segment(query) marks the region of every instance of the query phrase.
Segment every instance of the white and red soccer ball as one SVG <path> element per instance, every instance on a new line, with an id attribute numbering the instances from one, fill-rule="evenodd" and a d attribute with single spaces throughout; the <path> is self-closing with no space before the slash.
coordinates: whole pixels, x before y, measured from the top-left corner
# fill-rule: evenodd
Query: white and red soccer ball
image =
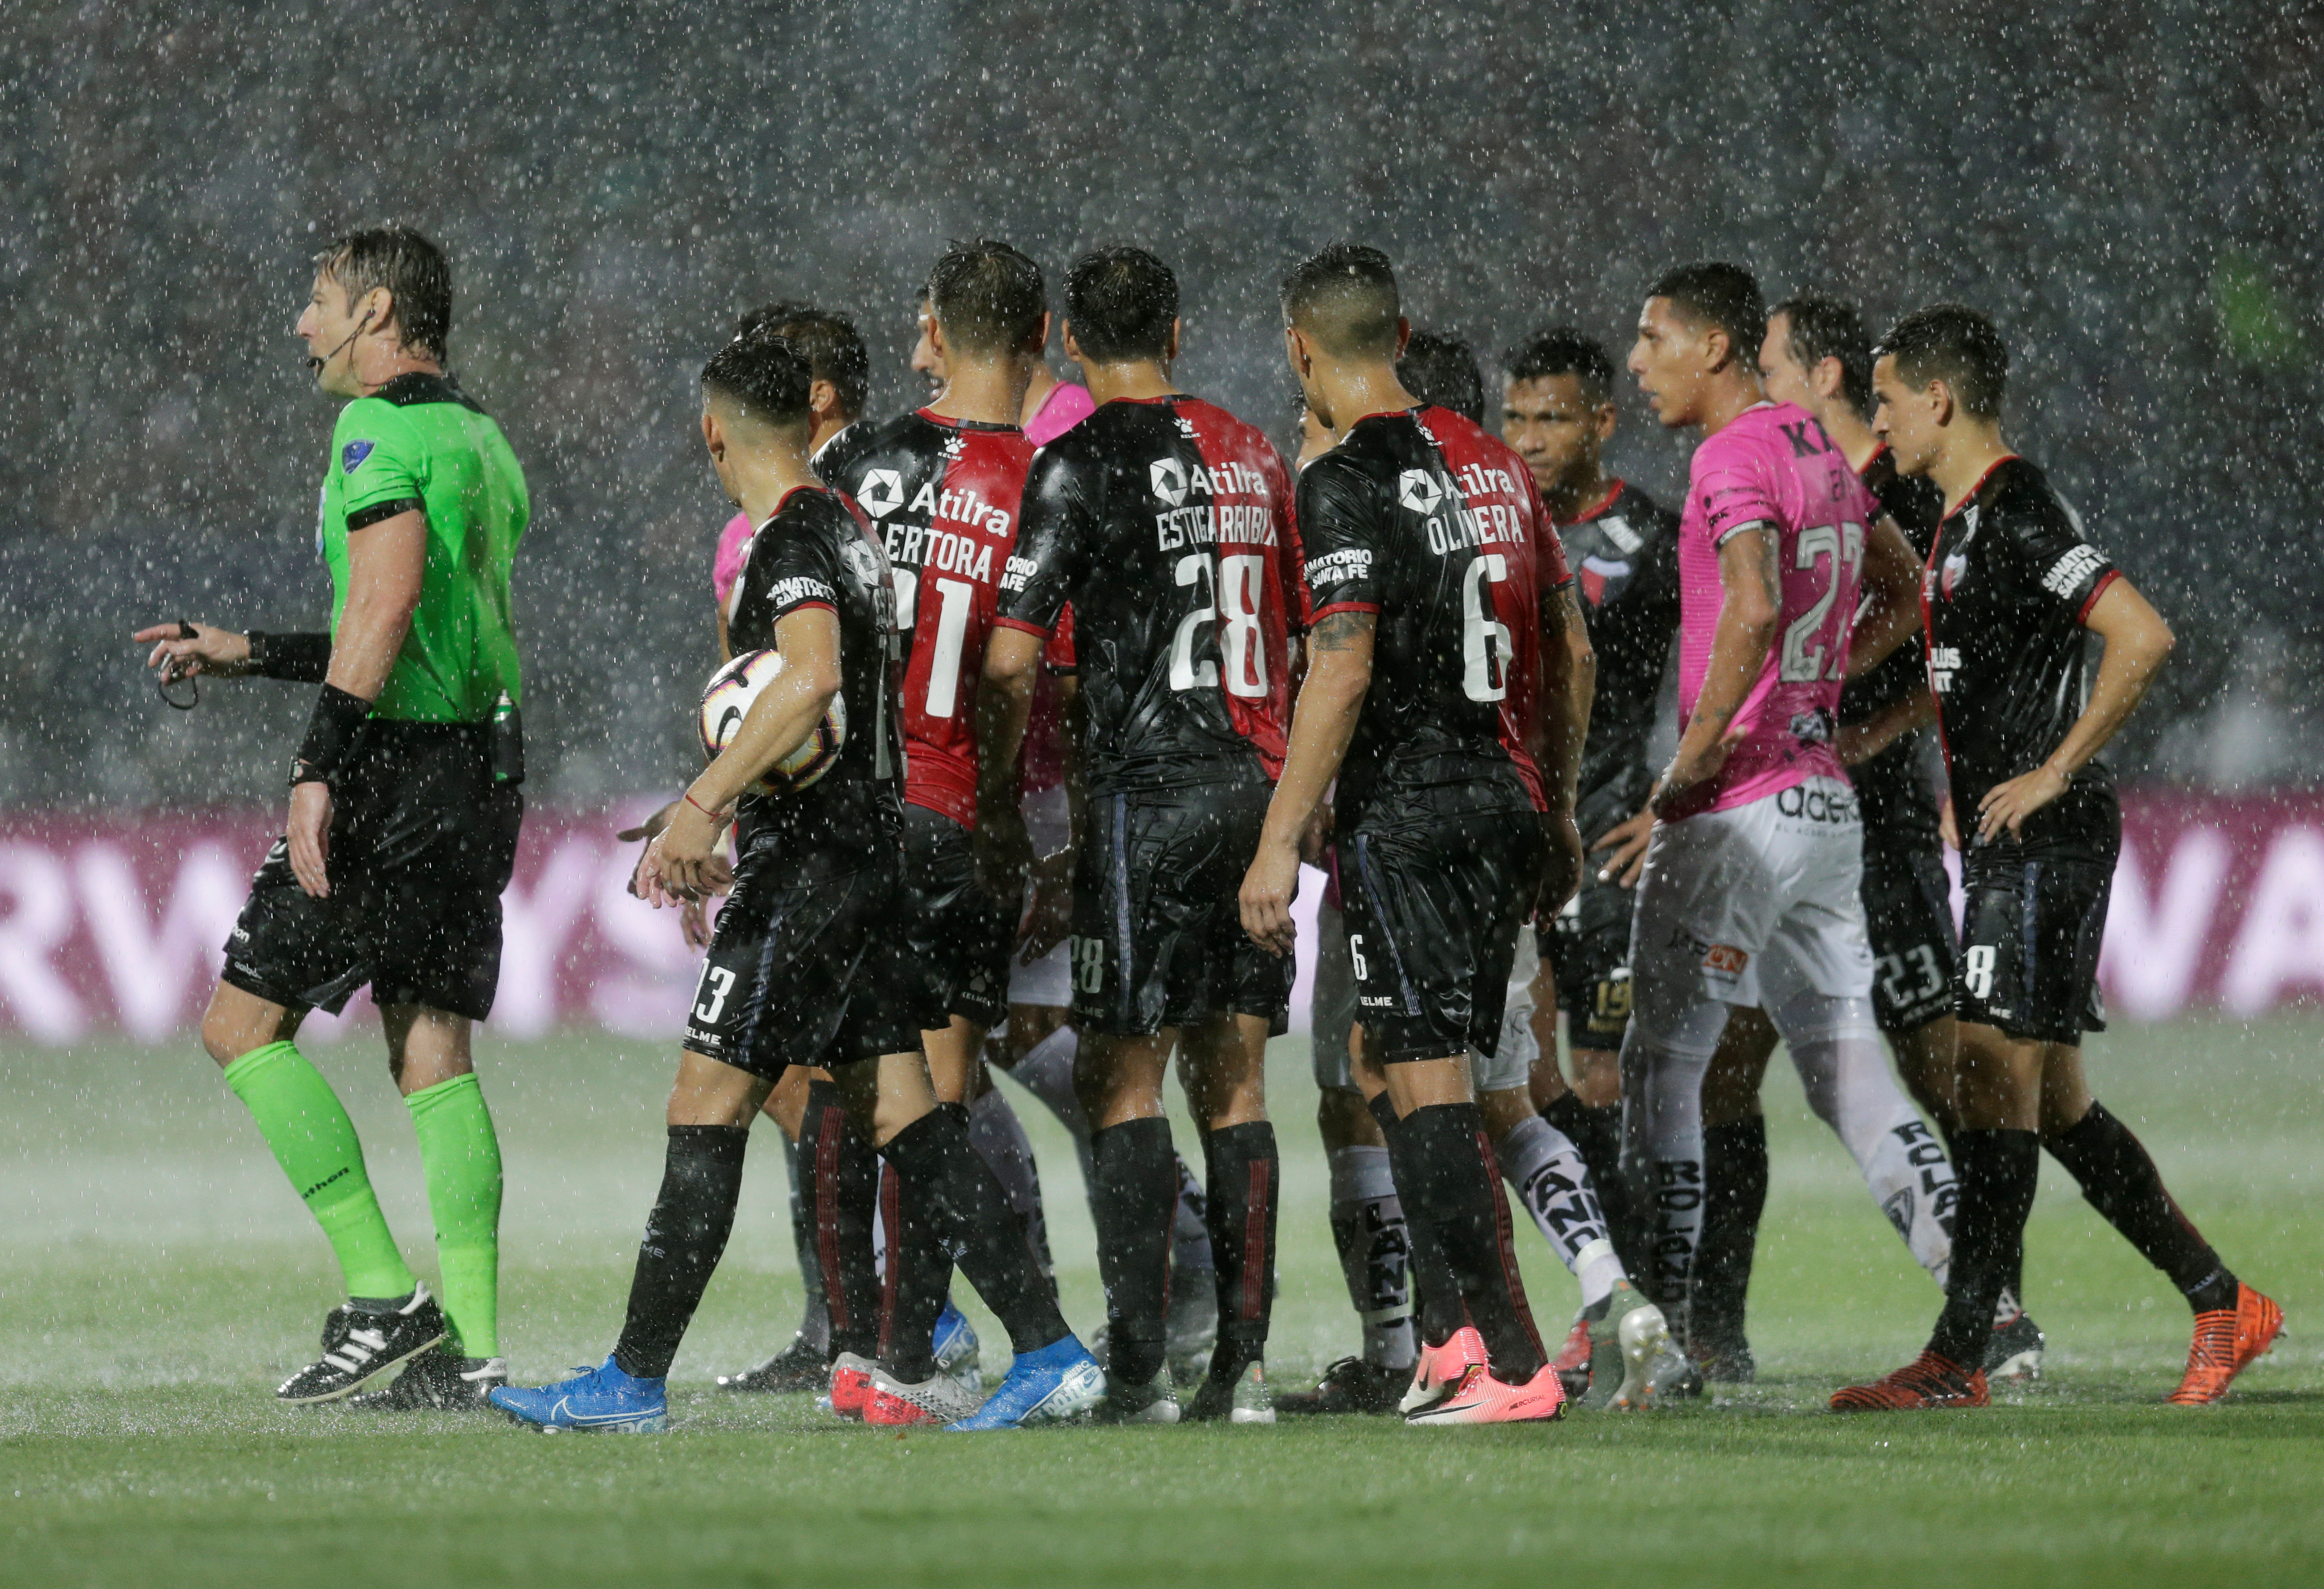
<path id="1" fill-rule="evenodd" d="M 779 652 L 770 648 L 739 653 L 712 675 L 704 690 L 698 720 L 700 741 L 706 757 L 715 757 L 724 749 L 761 694 L 780 675 L 784 661 Z M 837 760 L 846 739 L 846 717 L 844 697 L 835 694 L 823 718 L 803 742 L 753 787 L 753 793 L 779 794 L 804 790 L 820 779 Z"/>

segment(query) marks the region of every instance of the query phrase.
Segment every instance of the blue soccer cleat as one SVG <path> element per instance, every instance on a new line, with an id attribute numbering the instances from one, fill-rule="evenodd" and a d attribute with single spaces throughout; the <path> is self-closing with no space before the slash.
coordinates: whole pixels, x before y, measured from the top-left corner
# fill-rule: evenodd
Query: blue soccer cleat
<path id="1" fill-rule="evenodd" d="M 1105 1394 L 1105 1374 L 1077 1338 L 1070 1335 L 1049 1346 L 1015 1357 L 1007 1377 L 973 1414 L 945 1427 L 954 1432 L 968 1432 L 1021 1427 L 1077 1419 L 1095 1408 Z"/>
<path id="2" fill-rule="evenodd" d="M 948 1298 L 933 1329 L 932 1350 L 938 1372 L 974 1393 L 982 1393 L 982 1383 L 980 1370 L 981 1344 L 972 1324 Z"/>
<path id="3" fill-rule="evenodd" d="M 489 1392 L 488 1401 L 520 1422 L 538 1427 L 544 1433 L 571 1430 L 633 1433 L 660 1432 L 667 1425 L 666 1380 L 633 1378 L 619 1368 L 610 1355 L 602 1367 L 579 1372 L 574 1379 L 534 1389 L 499 1387 Z"/>

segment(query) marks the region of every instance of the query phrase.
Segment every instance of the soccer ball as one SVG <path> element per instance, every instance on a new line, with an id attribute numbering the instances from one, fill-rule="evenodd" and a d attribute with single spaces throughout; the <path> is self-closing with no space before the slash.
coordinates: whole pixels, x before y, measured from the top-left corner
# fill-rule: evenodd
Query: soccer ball
<path id="1" fill-rule="evenodd" d="M 779 651 L 768 648 L 738 654 L 712 675 L 704 690 L 698 721 L 700 739 L 706 759 L 723 752 L 761 694 L 781 672 L 784 661 Z M 752 787 L 755 793 L 773 795 L 804 790 L 817 781 L 836 761 L 845 742 L 846 725 L 844 696 L 835 695 L 822 720 L 802 743 Z"/>

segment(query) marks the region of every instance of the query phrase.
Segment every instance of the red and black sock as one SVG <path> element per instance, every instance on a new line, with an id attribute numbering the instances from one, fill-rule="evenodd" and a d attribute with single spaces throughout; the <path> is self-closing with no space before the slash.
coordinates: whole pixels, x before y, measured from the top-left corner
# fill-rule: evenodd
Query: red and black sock
<path id="1" fill-rule="evenodd" d="M 1054 1284 L 1034 1262 L 1023 1226 L 999 1180 L 974 1150 L 960 1111 L 939 1106 L 895 1134 L 883 1151 L 901 1183 L 907 1231 L 924 1219 L 937 1243 L 954 1255 L 957 1267 L 1008 1331 L 1013 1352 L 1022 1354 L 1056 1344 L 1071 1334 L 1058 1307 Z M 935 1308 L 917 1328 L 923 1348 L 943 1302 L 939 1288 Z"/>
<path id="2" fill-rule="evenodd" d="M 2037 1133 L 2029 1131 L 1962 1128 L 1954 1133 L 1954 1167 L 1960 1186 L 1946 1302 L 1929 1343 L 1930 1350 L 1969 1371 L 1981 1369 L 1993 1328 L 1996 1298 L 2008 1277 L 2022 1268 L 2023 1234 L 2037 1187 L 2041 1146 Z"/>
<path id="3" fill-rule="evenodd" d="M 1446 1261 L 1441 1237 L 1419 1194 L 1420 1167 L 1411 1160 L 1407 1139 L 1386 1091 L 1369 1101 L 1368 1107 L 1381 1130 L 1388 1147 L 1391 1172 L 1405 1212 L 1409 1253 L 1409 1275 L 1422 1344 L 1441 1346 L 1469 1322 L 1457 1280 Z"/>
<path id="4" fill-rule="evenodd" d="M 613 1353 L 616 1365 L 634 1378 L 665 1378 L 731 1233 L 739 1199 L 748 1127 L 675 1124 L 668 1128 L 665 1176 L 641 1239 L 624 1327 Z"/>
<path id="5" fill-rule="evenodd" d="M 2235 1307 L 2239 1283 L 2169 1194 L 2152 1159 L 2136 1136 L 2096 1100 L 2086 1115 L 2074 1126 L 2043 1143 L 2080 1184 L 2086 1200 L 2144 1256 L 2172 1280 L 2198 1313 Z"/>
<path id="6" fill-rule="evenodd" d="M 1421 1202 L 1442 1245 L 1443 1255 L 1466 1311 L 1482 1336 L 1495 1376 L 1505 1383 L 1520 1384 L 1531 1380 L 1547 1362 L 1516 1264 L 1507 1202 L 1479 1108 L 1473 1104 L 1428 1105 L 1416 1110 L 1398 1123 L 1420 1195 L 1406 1194 L 1407 1206 Z"/>
<path id="7" fill-rule="evenodd" d="M 1745 1344 L 1748 1289 L 1769 1182 L 1769 1165 L 1764 1117 L 1757 1116 L 1704 1130 L 1705 1203 L 1690 1281 L 1690 1329 L 1692 1344 L 1715 1348 L 1736 1347 Z"/>
<path id="8" fill-rule="evenodd" d="M 1171 1241 L 1178 1200 L 1178 1169 L 1167 1119 L 1136 1119 L 1092 1132 L 1091 1148 L 1095 1180 L 1093 1201 L 1101 1274 L 1108 1305 L 1108 1377 L 1124 1385 L 1144 1385 L 1165 1363 Z"/>
<path id="9" fill-rule="evenodd" d="M 816 1253 L 830 1320 L 830 1352 L 873 1358 L 879 1348 L 881 1307 L 873 1238 L 880 1176 L 879 1157 L 845 1113 L 833 1082 L 810 1083 L 801 1134 L 802 1179 L 813 1178 Z"/>
<path id="10" fill-rule="evenodd" d="M 1275 1247 L 1281 1166 L 1272 1123 L 1263 1121 L 1210 1131 L 1202 1138 L 1206 1163 L 1206 1221 L 1216 1274 L 1220 1346 L 1247 1361 L 1261 1357 L 1268 1335 L 1275 1288 Z"/>

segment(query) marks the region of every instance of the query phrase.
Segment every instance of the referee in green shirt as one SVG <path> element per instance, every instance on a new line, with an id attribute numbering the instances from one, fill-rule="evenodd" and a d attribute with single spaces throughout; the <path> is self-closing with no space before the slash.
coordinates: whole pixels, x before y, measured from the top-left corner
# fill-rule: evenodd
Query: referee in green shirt
<path id="1" fill-rule="evenodd" d="M 496 422 L 443 371 L 452 297 L 445 256 L 419 233 L 392 226 L 346 235 L 319 254 L 310 300 L 297 326 L 322 392 L 345 400 L 327 461 L 317 539 L 334 588 L 328 633 L 243 634 L 199 624 L 162 624 L 139 632 L 165 682 L 194 674 L 254 675 L 321 684 L 312 719 L 291 770 L 288 828 L 258 871 L 203 1022 L 203 1040 L 337 1252 L 351 1299 L 327 1317 L 321 1357 L 278 1390 L 292 1403 L 340 1400 L 399 1363 L 411 1365 L 391 1385 L 357 1400 L 383 1407 L 474 1407 L 507 1377 L 496 1339 L 497 1233 L 503 1172 L 494 1129 L 471 1067 L 471 1023 L 488 1015 L 498 977 L 502 892 L 511 874 L 521 811 L 521 685 L 510 609 L 510 568 L 530 513 L 524 476 Z M 414 1117 L 436 1233 L 443 1293 L 440 1303 L 409 1269 L 378 1208 L 355 1130 L 331 1087 L 294 1046 L 298 1027 L 310 1008 L 338 1012 L 365 982 L 383 1014 L 391 1072 Z"/>

